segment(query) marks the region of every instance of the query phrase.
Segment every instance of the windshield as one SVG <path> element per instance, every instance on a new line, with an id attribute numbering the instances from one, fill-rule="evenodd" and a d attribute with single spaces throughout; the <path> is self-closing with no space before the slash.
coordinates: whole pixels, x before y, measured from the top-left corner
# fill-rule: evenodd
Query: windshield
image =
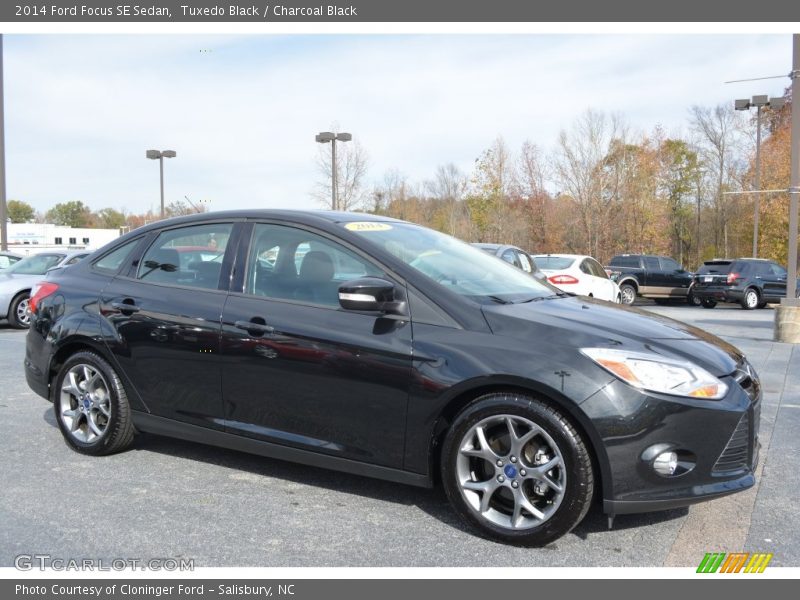
<path id="1" fill-rule="evenodd" d="M 449 290 L 482 303 L 504 303 L 523 302 L 563 295 L 559 290 L 521 270 L 479 249 L 452 237 L 423 227 L 407 223 L 356 222 L 344 224 L 345 228 L 355 232 L 393 254 L 407 264 Z"/>
<path id="2" fill-rule="evenodd" d="M 58 264 L 64 255 L 42 254 L 27 257 L 21 260 L 7 269 L 5 273 L 40 275 L 45 274 L 48 269 Z"/>
<path id="3" fill-rule="evenodd" d="M 576 259 L 572 257 L 548 256 L 537 255 L 534 258 L 539 268 L 543 270 L 564 270 L 569 268 Z"/>

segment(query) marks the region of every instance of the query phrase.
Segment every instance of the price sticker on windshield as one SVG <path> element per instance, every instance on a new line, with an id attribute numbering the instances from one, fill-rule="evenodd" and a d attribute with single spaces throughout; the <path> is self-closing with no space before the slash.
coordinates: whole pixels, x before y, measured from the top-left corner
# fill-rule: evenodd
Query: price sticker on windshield
<path id="1" fill-rule="evenodd" d="M 392 229 L 392 226 L 386 223 L 376 222 L 351 222 L 346 224 L 345 223 L 345 228 L 351 231 L 361 232 L 370 231 L 387 231 Z"/>

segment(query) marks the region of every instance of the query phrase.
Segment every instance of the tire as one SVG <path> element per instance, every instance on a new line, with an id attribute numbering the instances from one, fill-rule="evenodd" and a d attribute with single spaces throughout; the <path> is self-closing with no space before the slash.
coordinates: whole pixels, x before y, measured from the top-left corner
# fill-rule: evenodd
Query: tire
<path id="1" fill-rule="evenodd" d="M 475 400 L 458 415 L 447 434 L 443 445 L 441 466 L 444 489 L 456 513 L 483 537 L 519 546 L 543 546 L 568 533 L 584 518 L 590 506 L 594 488 L 591 456 L 584 441 L 570 422 L 558 410 L 535 398 L 514 392 L 488 394 Z"/>
<path id="2" fill-rule="evenodd" d="M 697 297 L 691 292 L 689 292 L 687 296 L 687 303 L 691 306 L 695 307 L 703 305 L 701 299 Z"/>
<path id="3" fill-rule="evenodd" d="M 134 430 L 130 408 L 126 393 L 118 376 L 110 364 L 94 352 L 82 351 L 72 356 L 64 363 L 55 379 L 52 394 L 56 419 L 64 439 L 71 448 L 83 454 L 100 456 L 119 452 L 130 446 L 134 437 Z"/>
<path id="4" fill-rule="evenodd" d="M 629 306 L 635 303 L 637 293 L 636 289 L 632 284 L 625 283 L 620 286 L 621 304 Z"/>
<path id="5" fill-rule="evenodd" d="M 18 329 L 26 329 L 30 327 L 30 313 L 28 309 L 30 296 L 29 291 L 24 291 L 15 296 L 9 305 L 8 316 L 8 321 L 11 327 Z"/>
<path id="6" fill-rule="evenodd" d="M 712 299 L 705 298 L 700 301 L 703 308 L 709 309 L 713 309 L 717 304 L 717 301 Z"/>
<path id="7" fill-rule="evenodd" d="M 743 309 L 747 310 L 751 310 L 755 309 L 758 305 L 760 301 L 760 296 L 758 292 L 755 288 L 748 288 L 743 295 L 740 303 Z"/>

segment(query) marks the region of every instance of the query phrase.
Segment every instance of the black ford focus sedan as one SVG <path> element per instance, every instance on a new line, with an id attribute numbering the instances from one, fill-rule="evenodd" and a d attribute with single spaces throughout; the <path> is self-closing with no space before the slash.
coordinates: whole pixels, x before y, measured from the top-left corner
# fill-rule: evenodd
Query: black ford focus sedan
<path id="1" fill-rule="evenodd" d="M 80 263 L 50 275 L 32 291 L 25 369 L 30 388 L 51 401 L 64 438 L 75 451 L 98 456 L 128 448 L 137 432 L 149 432 L 418 486 L 442 485 L 456 512 L 481 535 L 516 545 L 543 545 L 574 529 L 596 497 L 609 515 L 675 508 L 752 487 L 757 459 L 760 389 L 757 375 L 739 350 L 699 329 L 634 309 L 567 294 L 456 239 L 410 223 L 354 213 L 269 210 L 212 213 L 161 221 L 131 232 Z"/>

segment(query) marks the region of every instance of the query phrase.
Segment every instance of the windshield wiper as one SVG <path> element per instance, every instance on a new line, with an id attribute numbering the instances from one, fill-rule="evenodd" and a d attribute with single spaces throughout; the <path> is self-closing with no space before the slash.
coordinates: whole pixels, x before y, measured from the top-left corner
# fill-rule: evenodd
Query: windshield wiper
<path id="1" fill-rule="evenodd" d="M 518 303 L 527 303 L 544 300 L 553 299 L 561 297 L 568 297 L 573 295 L 565 292 L 558 292 L 551 295 L 534 297 L 524 300 L 523 300 Z"/>

